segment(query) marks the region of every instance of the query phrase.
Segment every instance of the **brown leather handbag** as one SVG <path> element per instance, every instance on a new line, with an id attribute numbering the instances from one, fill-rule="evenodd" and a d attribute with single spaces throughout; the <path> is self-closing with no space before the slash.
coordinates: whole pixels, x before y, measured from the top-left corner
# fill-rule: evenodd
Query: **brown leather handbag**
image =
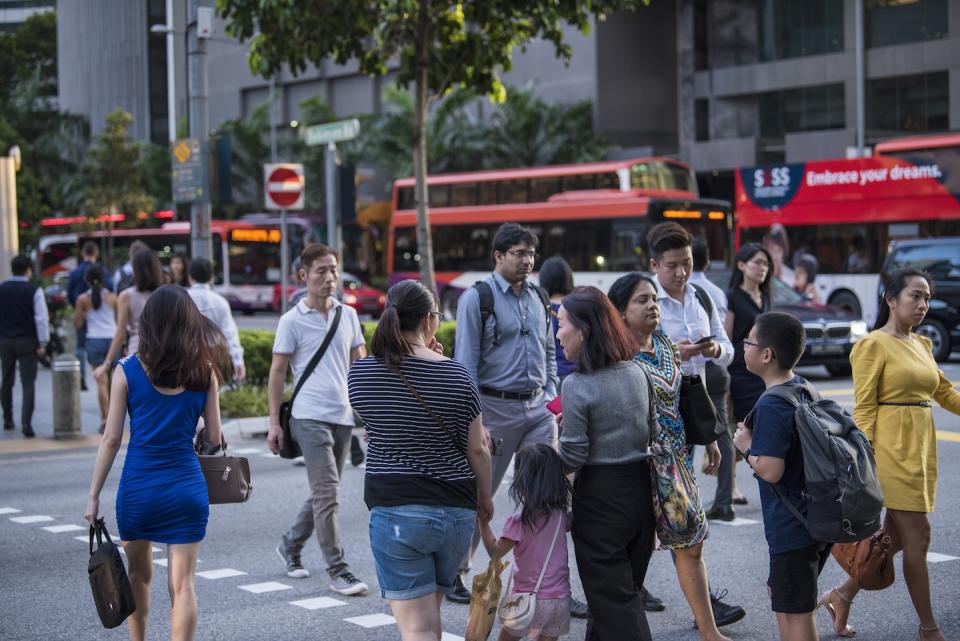
<path id="1" fill-rule="evenodd" d="M 194 446 L 207 485 L 210 504 L 241 503 L 248 500 L 252 491 L 251 475 L 248 459 L 240 456 L 230 456 L 226 454 L 227 444 L 221 433 L 221 447 L 209 444 L 205 438 L 205 427 L 196 436 Z M 219 450 L 221 454 L 215 454 Z"/>
<path id="2" fill-rule="evenodd" d="M 853 543 L 834 544 L 832 550 L 834 558 L 849 576 L 857 581 L 860 587 L 865 590 L 881 590 L 887 588 L 894 582 L 895 576 L 891 546 L 891 536 L 882 528 L 870 537 Z"/>

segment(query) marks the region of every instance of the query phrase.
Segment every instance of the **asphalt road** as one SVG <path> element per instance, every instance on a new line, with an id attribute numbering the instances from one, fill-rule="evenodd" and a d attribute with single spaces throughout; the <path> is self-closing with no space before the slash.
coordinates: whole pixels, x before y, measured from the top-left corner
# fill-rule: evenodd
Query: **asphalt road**
<path id="1" fill-rule="evenodd" d="M 305 550 L 304 562 L 314 575 L 302 580 L 287 579 L 274 547 L 308 493 L 304 469 L 267 454 L 263 440 L 233 440 L 233 447 L 250 458 L 255 490 L 248 504 L 213 507 L 196 580 L 201 613 L 197 638 L 236 641 L 274 639 L 289 641 L 398 639 L 387 605 L 378 595 L 367 531 L 368 513 L 362 501 L 363 470 L 347 466 L 341 492 L 341 525 L 352 570 L 374 589 L 367 597 L 342 597 L 327 589 L 320 552 L 312 541 Z M 48 640 L 127 639 L 125 626 L 108 631 L 99 626 L 85 574 L 87 533 L 82 516 L 95 453 L 96 410 L 91 392 L 83 395 L 86 441 L 62 444 L 49 439 L 53 429 L 37 421 L 40 437 L 26 446 L 18 434 L 4 434 L 0 441 L 0 637 L 3 641 Z M 725 600 L 745 606 L 749 616 L 724 630 L 733 639 L 775 640 L 776 626 L 766 593 L 767 553 L 761 525 L 756 482 L 742 466 L 738 470 L 738 485 L 750 501 L 733 524 L 713 524 L 705 552 L 712 586 L 729 591 Z M 934 606 L 946 638 L 960 638 L 960 523 L 960 468 L 953 463 L 960 458 L 960 418 L 935 408 L 935 417 L 941 430 L 939 491 L 929 566 Z M 859 639 L 890 640 L 915 639 L 917 622 L 897 563 L 898 581 L 885 592 L 863 593 L 856 603 L 851 623 L 860 630 Z M 647 587 L 666 602 L 667 611 L 648 615 L 655 638 L 683 641 L 699 639 L 667 553 L 656 552 L 648 576 Z M 165 549 L 156 551 L 150 639 L 169 638 L 168 600 L 164 578 Z M 853 398 L 849 379 L 830 379 L 820 369 L 803 372 L 824 391 L 849 406 Z M 446 604 L 442 610 L 446 641 L 462 638 L 468 607 Z M 108 523 L 115 523 L 113 503 L 123 455 L 122 450 L 101 498 Z M 830 562 L 821 577 L 821 590 L 841 582 L 843 572 Z M 504 490 L 497 496 L 495 530 L 512 510 Z M 823 638 L 833 638 L 826 613 L 818 613 L 818 627 Z M 714 479 L 701 477 L 701 488 L 707 504 L 714 491 Z M 960 359 L 944 367 L 951 380 L 960 382 Z M 575 619 L 568 639 L 583 639 L 585 625 Z M 579 579 L 572 570 L 573 592 L 582 597 Z M 49 387 L 49 371 L 41 374 L 40 388 Z M 487 557 L 480 551 L 475 567 L 485 567 Z M 39 409 L 49 414 L 49 390 Z M 570 567 L 576 568 L 571 548 Z"/>

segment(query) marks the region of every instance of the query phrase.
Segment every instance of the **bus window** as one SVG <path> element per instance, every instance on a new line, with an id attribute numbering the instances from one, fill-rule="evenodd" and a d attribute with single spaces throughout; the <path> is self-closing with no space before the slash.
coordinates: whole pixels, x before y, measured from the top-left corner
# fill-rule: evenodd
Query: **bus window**
<path id="1" fill-rule="evenodd" d="M 530 202 L 545 202 L 553 195 L 560 191 L 560 178 L 544 178 L 542 179 L 532 179 L 530 182 Z"/>
<path id="2" fill-rule="evenodd" d="M 619 190 L 619 185 L 620 183 L 619 178 L 616 173 L 604 173 L 596 175 L 595 186 L 596 189 L 608 189 Z"/>
<path id="3" fill-rule="evenodd" d="M 415 208 L 415 196 L 413 187 L 404 187 L 398 189 L 398 203 L 397 208 L 402 210 L 413 209 Z"/>
<path id="4" fill-rule="evenodd" d="M 402 272 L 414 272 L 419 270 L 419 255 L 417 252 L 417 245 L 415 229 L 411 227 L 409 228 L 397 228 L 393 231 L 395 236 L 394 243 L 394 260 L 393 271 Z"/>
<path id="5" fill-rule="evenodd" d="M 561 190 L 565 192 L 571 191 L 590 190 L 595 189 L 595 183 L 596 175 L 579 175 L 565 176 L 562 180 L 562 186 Z"/>
<path id="6" fill-rule="evenodd" d="M 450 205 L 454 207 L 473 206 L 477 204 L 477 189 L 478 185 L 474 183 L 451 184 Z"/>
<path id="7" fill-rule="evenodd" d="M 446 207 L 450 206 L 450 185 L 433 185 L 428 188 L 429 205 L 431 208 L 438 207 Z"/>
<path id="8" fill-rule="evenodd" d="M 683 166 L 661 161 L 647 161 L 632 166 L 630 171 L 631 179 L 631 188 L 636 189 L 665 190 L 674 190 L 690 192 L 696 194 L 695 182 L 691 171 Z"/>
<path id="9" fill-rule="evenodd" d="M 515 180 L 513 181 L 503 181 L 499 183 L 498 196 L 499 194 L 498 203 L 505 204 L 523 204 L 528 202 L 528 180 Z"/>
<path id="10" fill-rule="evenodd" d="M 482 205 L 493 205 L 498 203 L 497 194 L 498 182 L 485 182 L 478 185 L 478 199 L 477 204 Z"/>
<path id="11" fill-rule="evenodd" d="M 251 242 L 229 241 L 228 246 L 228 254 L 230 281 L 232 285 L 263 285 L 279 282 L 281 278 L 279 248 L 278 244 L 270 242 Z"/>

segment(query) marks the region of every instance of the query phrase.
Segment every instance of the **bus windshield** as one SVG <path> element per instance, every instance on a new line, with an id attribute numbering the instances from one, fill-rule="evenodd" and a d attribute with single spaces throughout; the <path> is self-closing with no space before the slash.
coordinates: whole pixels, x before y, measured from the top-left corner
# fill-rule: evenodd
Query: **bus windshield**
<path id="1" fill-rule="evenodd" d="M 696 195 L 697 189 L 694 177 L 691 170 L 682 165 L 663 161 L 646 161 L 630 166 L 630 188 L 646 190 L 670 190 L 691 192 Z"/>

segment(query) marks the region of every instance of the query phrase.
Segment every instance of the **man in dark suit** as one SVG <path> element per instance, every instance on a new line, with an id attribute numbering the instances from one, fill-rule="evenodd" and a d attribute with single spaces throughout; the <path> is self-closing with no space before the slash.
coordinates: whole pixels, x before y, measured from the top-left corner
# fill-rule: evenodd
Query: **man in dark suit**
<path id="1" fill-rule="evenodd" d="M 12 398 L 15 369 L 19 362 L 22 391 L 21 427 L 24 437 L 31 438 L 35 435 L 31 423 L 33 413 L 38 359 L 44 355 L 49 338 L 49 326 L 47 308 L 42 289 L 30 282 L 33 270 L 29 256 L 17 255 L 11 261 L 12 276 L 0 284 L 0 299 L 4 312 L 0 316 L 0 362 L 2 366 L 2 381 L 0 385 L 0 401 L 2 405 L 4 430 L 14 430 Z"/>

